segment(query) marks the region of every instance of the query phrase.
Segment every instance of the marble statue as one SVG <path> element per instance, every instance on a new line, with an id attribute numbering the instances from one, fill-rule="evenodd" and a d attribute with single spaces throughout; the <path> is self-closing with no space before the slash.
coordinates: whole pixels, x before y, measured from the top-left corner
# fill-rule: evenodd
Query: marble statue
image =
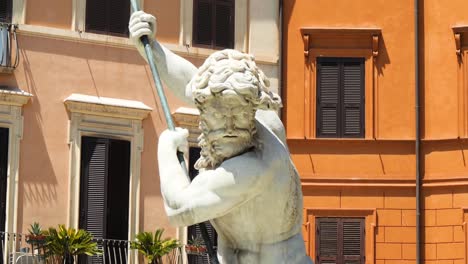
<path id="1" fill-rule="evenodd" d="M 301 233 L 302 215 L 302 196 L 300 180 L 287 148 L 284 128 L 276 112 L 281 105 L 280 97 L 268 90 L 269 82 L 263 72 L 256 66 L 253 56 L 233 50 L 218 51 L 212 54 L 199 69 L 189 62 L 173 53 L 155 40 L 156 20 L 154 16 L 137 10 L 131 17 L 129 25 L 130 35 L 142 56 L 147 58 L 139 39 L 143 35 L 148 35 L 161 79 L 169 89 L 181 98 L 196 106 L 200 113 L 200 128 L 202 132 L 199 141 L 201 156 L 194 166 L 201 172 L 191 183 L 177 160 L 176 151 L 187 151 L 188 130 L 179 128 L 174 131 L 165 130 L 159 137 L 158 153 L 161 187 L 166 212 L 171 223 L 176 226 L 187 226 L 209 220 L 218 233 L 218 245 L 217 252 L 220 263 L 234 264 L 254 263 L 277 264 L 312 263 L 305 251 L 304 241 Z"/>

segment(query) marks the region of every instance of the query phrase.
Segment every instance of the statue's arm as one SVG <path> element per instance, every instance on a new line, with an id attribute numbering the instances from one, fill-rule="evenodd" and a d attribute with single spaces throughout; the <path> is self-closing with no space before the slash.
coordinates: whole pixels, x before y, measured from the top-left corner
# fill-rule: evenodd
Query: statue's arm
<path id="1" fill-rule="evenodd" d="M 192 63 L 177 55 L 162 45 L 155 39 L 156 23 L 155 17 L 142 11 L 137 11 L 132 14 L 129 23 L 129 27 L 130 37 L 135 44 L 141 56 L 148 62 L 145 50 L 139 39 L 142 35 L 147 35 L 152 49 L 152 54 L 159 74 L 161 79 L 168 88 L 179 98 L 190 104 L 193 104 L 190 97 L 186 92 L 186 86 L 195 74 L 197 69 Z"/>
<path id="2" fill-rule="evenodd" d="M 190 225 L 219 217 L 225 214 L 260 193 L 261 188 L 263 185 L 259 183 L 266 178 L 269 172 L 262 165 L 254 153 L 250 152 L 225 161 L 216 170 L 207 170 L 202 172 L 190 183 L 177 160 L 175 152 L 175 148 L 167 145 L 170 140 L 164 140 L 165 135 L 161 135 L 158 151 L 158 158 L 161 183 L 161 189 L 164 199 L 166 212 L 172 224 L 178 226 L 185 226 Z"/>

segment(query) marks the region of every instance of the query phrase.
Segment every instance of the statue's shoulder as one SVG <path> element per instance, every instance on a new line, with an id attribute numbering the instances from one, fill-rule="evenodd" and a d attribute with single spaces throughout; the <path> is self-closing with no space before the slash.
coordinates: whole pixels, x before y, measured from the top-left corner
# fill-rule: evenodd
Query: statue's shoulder
<path id="1" fill-rule="evenodd" d="M 286 139 L 285 130 L 283 125 L 279 117 L 275 111 L 269 110 L 257 110 L 255 117 L 257 122 L 257 129 L 259 127 L 258 126 L 262 126 L 266 128 L 272 132 L 281 142 L 281 143 L 286 144 Z"/>

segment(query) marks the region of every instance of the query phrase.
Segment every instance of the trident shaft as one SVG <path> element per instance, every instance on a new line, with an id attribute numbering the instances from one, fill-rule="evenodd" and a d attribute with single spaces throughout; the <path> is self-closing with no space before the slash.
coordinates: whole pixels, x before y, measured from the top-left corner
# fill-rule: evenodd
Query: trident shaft
<path id="1" fill-rule="evenodd" d="M 159 75 L 154 59 L 151 46 L 149 42 L 148 36 L 145 35 L 140 38 L 140 40 L 144 46 L 145 51 L 152 74 L 153 79 L 157 92 L 164 114 L 169 131 L 170 130 L 174 131 L 175 127 L 174 122 L 172 118 L 168 104 Z M 208 254 L 212 264 L 219 264 L 215 251 L 208 235 L 207 228 L 204 223 L 198 223 L 201 233 L 202 237 L 207 247 Z M 188 175 L 185 162 L 184 157 L 182 152 L 177 152 L 177 156 L 180 163 L 186 175 Z M 130 0 L 133 12 L 140 10 L 138 2 L 140 0 Z"/>

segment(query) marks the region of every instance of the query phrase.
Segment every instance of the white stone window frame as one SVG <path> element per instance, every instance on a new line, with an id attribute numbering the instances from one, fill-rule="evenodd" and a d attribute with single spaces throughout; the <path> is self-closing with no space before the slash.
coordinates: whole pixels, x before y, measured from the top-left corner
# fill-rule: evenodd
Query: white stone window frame
<path id="1" fill-rule="evenodd" d="M 22 108 L 32 96 L 31 94 L 20 90 L 4 90 L 0 89 L 0 127 L 8 128 L 9 130 L 7 179 L 6 210 L 5 232 L 17 233 L 17 226 L 18 190 L 19 172 L 20 150 L 20 143 L 23 136 L 23 125 L 24 119 L 22 115 Z"/>
<path id="2" fill-rule="evenodd" d="M 180 5 L 180 29 L 179 44 L 188 48 L 190 53 L 203 53 L 203 49 L 209 51 L 212 49 L 208 49 L 193 47 L 193 0 L 181 0 Z M 248 4 L 249 4 L 247 0 L 235 0 L 235 6 L 234 10 L 235 14 L 234 37 L 234 49 L 248 53 Z"/>
<path id="3" fill-rule="evenodd" d="M 142 120 L 146 118 L 152 109 L 141 102 L 126 100 L 92 96 L 77 94 L 71 94 L 64 102 L 70 114 L 68 142 L 70 146 L 69 197 L 69 202 L 67 220 L 69 227 L 78 228 L 79 222 L 80 178 L 81 152 L 81 140 L 83 136 L 101 137 L 125 140 L 130 141 L 130 173 L 129 206 L 128 240 L 133 240 L 139 231 L 139 221 L 140 207 L 139 203 L 140 195 L 140 181 L 141 153 L 143 150 L 143 135 Z M 136 252 L 129 254 L 128 259 L 129 263 L 135 263 L 137 256 Z"/>
<path id="4" fill-rule="evenodd" d="M 27 0 L 13 0 L 12 15 L 12 23 L 15 24 L 24 24 L 25 22 L 26 8 Z"/>

